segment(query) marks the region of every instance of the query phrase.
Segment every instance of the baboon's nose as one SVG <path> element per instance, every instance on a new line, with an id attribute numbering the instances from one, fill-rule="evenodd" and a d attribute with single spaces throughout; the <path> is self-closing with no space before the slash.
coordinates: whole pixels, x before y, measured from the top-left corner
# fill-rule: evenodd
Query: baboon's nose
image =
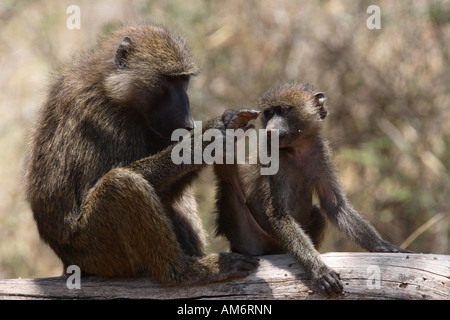
<path id="1" fill-rule="evenodd" d="M 192 118 L 188 118 L 185 123 L 185 129 L 189 131 L 193 130 L 195 127 L 195 123 L 193 119 Z"/>

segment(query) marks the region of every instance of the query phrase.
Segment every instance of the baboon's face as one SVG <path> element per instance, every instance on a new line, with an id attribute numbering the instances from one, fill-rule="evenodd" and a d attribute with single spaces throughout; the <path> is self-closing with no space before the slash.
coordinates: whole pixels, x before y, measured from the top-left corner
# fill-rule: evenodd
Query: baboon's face
<path id="1" fill-rule="evenodd" d="M 132 27 L 121 32 L 122 41 L 116 49 L 114 58 L 115 66 L 112 72 L 108 76 L 105 82 L 107 92 L 111 99 L 127 108 L 133 108 L 145 122 L 149 130 L 161 138 L 169 141 L 173 131 L 180 128 L 191 130 L 195 126 L 190 110 L 190 106 L 187 91 L 190 77 L 199 73 L 182 38 L 174 36 L 161 27 L 152 26 L 153 27 Z"/>
<path id="2" fill-rule="evenodd" d="M 274 130 L 278 130 L 280 148 L 291 147 L 296 145 L 302 137 L 318 136 L 321 122 L 327 115 L 327 111 L 323 105 L 326 98 L 324 93 L 320 92 L 314 94 L 294 86 L 291 86 L 273 91 L 266 95 L 261 101 L 259 107 L 263 112 L 262 122 L 269 136 Z"/>
<path id="3" fill-rule="evenodd" d="M 194 128 L 194 121 L 191 115 L 190 106 L 187 89 L 190 77 L 184 76 L 168 78 L 160 82 L 159 86 L 153 91 L 142 95 L 143 98 L 141 102 L 142 109 L 146 110 L 144 116 L 150 128 L 158 134 L 165 138 L 170 137 L 173 131 L 180 128 L 186 129 L 190 131 Z"/>

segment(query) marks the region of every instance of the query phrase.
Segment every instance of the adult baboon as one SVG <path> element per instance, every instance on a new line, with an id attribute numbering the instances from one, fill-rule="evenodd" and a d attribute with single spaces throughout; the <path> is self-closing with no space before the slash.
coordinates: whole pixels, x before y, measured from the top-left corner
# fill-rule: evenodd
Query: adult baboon
<path id="1" fill-rule="evenodd" d="M 182 38 L 173 35 L 161 27 L 149 24 L 123 27 L 102 40 L 95 49 L 82 55 L 60 70 L 52 84 L 33 133 L 26 163 L 26 194 L 41 236 L 59 256 L 65 266 L 78 265 L 84 273 L 105 276 L 125 276 L 148 275 L 164 283 L 175 284 L 221 280 L 233 276 L 244 276 L 257 265 L 255 259 L 232 253 L 204 255 L 205 237 L 190 184 L 204 164 L 189 164 L 175 165 L 171 159 L 171 132 L 178 128 L 192 129 L 193 125 L 187 92 L 190 77 L 197 74 L 198 70 Z M 228 126 L 219 118 L 209 122 L 205 129 L 214 127 L 223 130 Z"/>

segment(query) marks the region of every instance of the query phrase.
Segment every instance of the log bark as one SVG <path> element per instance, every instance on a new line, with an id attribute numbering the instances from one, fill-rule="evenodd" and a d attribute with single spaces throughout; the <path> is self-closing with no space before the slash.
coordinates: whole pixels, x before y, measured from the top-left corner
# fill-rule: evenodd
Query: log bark
<path id="1" fill-rule="evenodd" d="M 80 283 L 81 289 L 69 289 L 67 285 L 70 276 L 32 279 L 0 279 L 0 299 L 241 299 L 323 299 L 303 270 L 290 255 L 262 256 L 259 268 L 246 278 L 232 279 L 224 282 L 184 287 L 165 287 L 148 278 L 107 279 L 96 277 L 82 277 Z M 345 293 L 333 299 L 347 300 L 362 299 L 441 299 L 450 300 L 450 255 L 420 254 L 362 253 L 328 253 L 321 255 L 325 263 L 339 273 L 344 286 Z"/>

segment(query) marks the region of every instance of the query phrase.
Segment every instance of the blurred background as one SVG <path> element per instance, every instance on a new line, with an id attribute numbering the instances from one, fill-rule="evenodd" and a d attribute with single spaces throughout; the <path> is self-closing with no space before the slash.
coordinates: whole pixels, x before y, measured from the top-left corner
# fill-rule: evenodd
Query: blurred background
<path id="1" fill-rule="evenodd" d="M 254 105 L 258 96 L 273 86 L 289 80 L 299 80 L 327 93 L 329 116 L 324 123 L 323 135 L 331 141 L 342 184 L 355 208 L 376 227 L 385 239 L 417 252 L 449 254 L 450 212 L 450 64 L 450 1 L 375 1 L 381 10 L 381 29 L 368 29 L 366 22 L 372 14 L 366 12 L 372 1 L 295 1 L 291 0 L 225 1 L 192 0 L 154 1 L 131 0 L 115 1 L 48 1 L 0 0 L 0 278 L 56 276 L 62 274 L 62 265 L 49 248 L 40 240 L 28 205 L 24 200 L 21 171 L 29 130 L 44 99 L 50 75 L 59 63 L 67 61 L 80 50 L 94 47 L 98 35 L 121 22 L 147 20 L 161 24 L 185 37 L 202 70 L 190 87 L 191 106 L 195 120 L 204 120 L 221 114 L 225 109 Z M 213 174 L 207 168 L 195 185 L 203 222 L 210 235 L 210 251 L 229 250 L 224 239 L 214 238 Z M 330 226 L 322 251 L 362 251 Z M 80 7 L 80 29 L 69 30 L 66 24 L 72 13 L 65 12 L 71 4 Z"/>

